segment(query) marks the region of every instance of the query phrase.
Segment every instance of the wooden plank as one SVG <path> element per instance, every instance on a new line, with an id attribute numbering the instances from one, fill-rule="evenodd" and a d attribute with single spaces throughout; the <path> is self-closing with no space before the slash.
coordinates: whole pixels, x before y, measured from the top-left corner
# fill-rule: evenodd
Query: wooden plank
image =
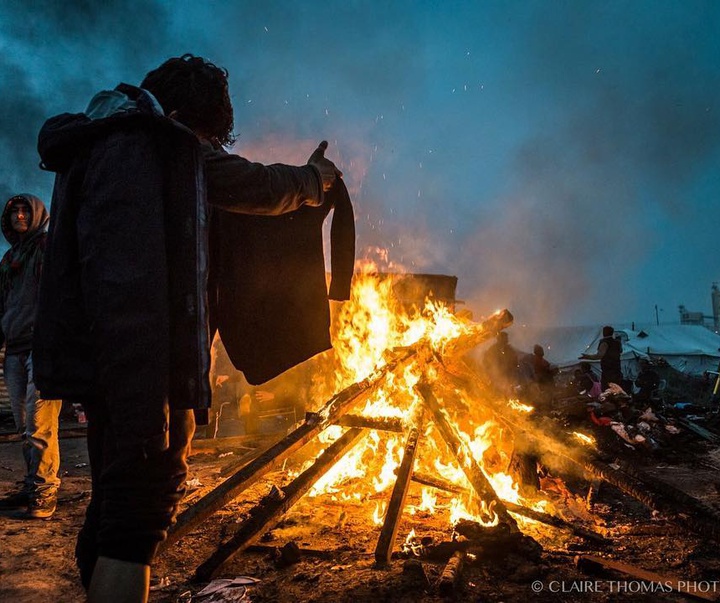
<path id="1" fill-rule="evenodd" d="M 495 313 L 482 322 L 470 326 L 462 335 L 446 343 L 442 351 L 443 355 L 452 356 L 461 356 L 468 352 L 481 343 L 493 337 L 502 330 L 509 327 L 513 324 L 514 316 L 506 309 Z"/>
<path id="2" fill-rule="evenodd" d="M 357 427 L 382 431 L 386 431 L 400 433 L 404 431 L 402 420 L 398 418 L 376 418 L 347 414 L 336 420 L 334 424 L 346 427 Z"/>
<path id="3" fill-rule="evenodd" d="M 575 535 L 602 545 L 606 545 L 611 542 L 599 534 L 571 524 L 560 518 L 546 513 L 540 512 L 508 501 L 504 501 L 508 511 L 527 518 L 550 526 L 569 531 Z"/>
<path id="4" fill-rule="evenodd" d="M 399 522 L 404 508 L 409 488 L 423 424 L 424 408 L 423 404 L 417 404 L 408 433 L 404 450 L 403 458 L 397 471 L 397 475 L 381 532 L 375 551 L 375 564 L 380 567 L 386 566 L 390 563 L 393 547 L 399 526 Z"/>
<path id="5" fill-rule="evenodd" d="M 573 525 L 558 517 L 541 512 L 507 501 L 503 501 L 508 511 L 553 527 L 570 531 L 575 535 L 591 540 L 599 544 L 607 544 L 610 542 L 602 536 L 594 532 Z M 453 493 L 462 494 L 469 494 L 468 490 L 462 487 L 442 479 L 422 474 L 414 474 L 412 479 L 418 483 Z"/>
<path id="6" fill-rule="evenodd" d="M 671 588 L 675 592 L 706 601 L 719 601 L 718 594 L 701 592 L 694 586 L 698 581 L 679 580 L 675 578 L 649 571 L 629 564 L 591 555 L 579 555 L 574 558 L 578 570 L 589 573 L 596 573 L 598 569 L 605 568 L 622 573 L 642 581 Z M 658 598 L 666 598 L 663 593 L 667 593 L 667 588 L 657 594 Z"/>
<path id="7" fill-rule="evenodd" d="M 412 481 L 427 486 L 437 489 L 452 493 L 467 493 L 468 491 L 464 488 L 442 478 L 419 472 L 413 472 Z"/>
<path id="8" fill-rule="evenodd" d="M 263 533 L 278 522 L 285 513 L 346 453 L 358 442 L 364 430 L 355 428 L 349 430 L 324 451 L 311 466 L 281 491 L 279 496 L 264 499 L 250 511 L 250 515 L 229 540 L 219 546 L 213 554 L 196 569 L 194 580 L 200 582 L 209 581 L 221 571 L 225 564 Z"/>
<path id="9" fill-rule="evenodd" d="M 378 385 L 385 375 L 417 354 L 417 349 L 407 348 L 393 360 L 377 370 L 366 379 L 351 385 L 335 395 L 316 413 L 308 413 L 305 421 L 283 439 L 277 442 L 256 459 L 242 468 L 200 499 L 196 503 L 179 514 L 177 521 L 169 530 L 167 538 L 161 545 L 161 550 L 179 540 L 215 512 L 233 500 L 244 490 L 263 476 L 281 465 L 283 461 L 315 437 L 349 409 L 361 395 L 365 394 Z"/>
<path id="10" fill-rule="evenodd" d="M 678 418 L 677 421 L 680 425 L 691 431 L 702 438 L 714 444 L 720 443 L 720 436 L 685 418 Z"/>
<path id="11" fill-rule="evenodd" d="M 466 553 L 465 551 L 455 551 L 444 568 L 438 581 L 438 590 L 442 596 L 451 596 L 455 594 L 464 564 Z"/>
<path id="12" fill-rule="evenodd" d="M 435 420 L 435 424 L 448 447 L 454 455 L 477 495 L 489 506 L 494 503 L 494 511 L 498 516 L 499 520 L 517 530 L 517 523 L 508 513 L 506 508 L 453 425 L 451 425 L 444 411 L 441 407 L 430 386 L 424 381 L 415 386 L 430 410 Z"/>

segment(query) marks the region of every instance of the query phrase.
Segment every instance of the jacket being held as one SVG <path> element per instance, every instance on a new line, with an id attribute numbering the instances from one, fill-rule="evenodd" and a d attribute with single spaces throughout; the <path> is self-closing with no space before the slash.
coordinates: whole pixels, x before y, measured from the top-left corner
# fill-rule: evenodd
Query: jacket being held
<path id="1" fill-rule="evenodd" d="M 27 352 L 31 350 L 39 284 L 46 238 L 46 233 L 49 216 L 43 202 L 32 194 L 20 194 L 9 199 L 5 206 L 0 222 L 3 234 L 11 246 L 0 262 L 0 326 L 8 354 Z M 12 227 L 10 217 L 11 210 L 17 203 L 23 203 L 29 206 L 29 228 L 22 238 Z"/>
<path id="2" fill-rule="evenodd" d="M 353 207 L 344 181 L 339 177 L 330 190 L 322 207 L 303 207 L 293 212 L 273 217 L 244 215 L 218 210 L 211 213 L 210 296 L 211 327 L 218 329 L 229 358 L 251 385 L 270 380 L 286 370 L 331 347 L 329 299 L 341 301 L 349 298 L 355 255 L 355 228 Z M 331 209 L 333 213 L 330 235 L 331 281 L 328 292 L 323 245 L 323 225 Z"/>

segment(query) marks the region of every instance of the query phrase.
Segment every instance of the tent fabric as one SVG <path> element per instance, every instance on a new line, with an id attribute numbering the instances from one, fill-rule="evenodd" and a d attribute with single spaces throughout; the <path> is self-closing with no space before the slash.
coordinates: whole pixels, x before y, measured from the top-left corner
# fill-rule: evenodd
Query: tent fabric
<path id="1" fill-rule="evenodd" d="M 637 372 L 637 363 L 640 358 L 663 359 L 675 369 L 689 376 L 700 376 L 707 370 L 717 370 L 720 363 L 720 335 L 700 325 L 677 325 L 634 325 L 635 329 L 616 325 L 614 333 L 622 339 L 623 351 L 621 359 L 626 377 L 633 379 Z M 569 368 L 580 364 L 579 355 L 585 352 L 595 354 L 601 335 L 601 326 L 554 327 L 539 327 L 527 325 L 515 325 L 507 330 L 511 345 L 520 351 L 529 353 L 537 343 L 545 347 L 545 359 L 562 368 Z"/>

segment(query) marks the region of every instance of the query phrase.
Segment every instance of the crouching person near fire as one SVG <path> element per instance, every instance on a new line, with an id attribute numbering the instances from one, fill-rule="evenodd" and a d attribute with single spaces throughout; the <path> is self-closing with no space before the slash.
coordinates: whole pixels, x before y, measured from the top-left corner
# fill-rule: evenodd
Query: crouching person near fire
<path id="1" fill-rule="evenodd" d="M 187 451 L 195 426 L 192 409 L 210 406 L 208 322 L 207 318 L 207 202 L 233 211 L 272 215 L 296 209 L 305 204 L 320 205 L 336 174 L 335 166 L 323 156 L 324 146 L 317 149 L 306 166 L 264 166 L 224 152 L 220 147 L 232 142 L 233 112 L 228 93 L 227 72 L 202 58 L 186 55 L 168 60 L 146 76 L 140 87 L 123 84 L 94 96 L 84 114 L 62 114 L 47 121 L 40 132 L 39 147 L 43 168 L 57 173 L 34 339 L 36 380 L 43 394 L 84 403 L 88 419 L 88 445 L 92 476 L 92 494 L 75 553 L 89 602 L 146 602 L 148 594 L 151 563 L 172 522 L 185 489 Z"/>

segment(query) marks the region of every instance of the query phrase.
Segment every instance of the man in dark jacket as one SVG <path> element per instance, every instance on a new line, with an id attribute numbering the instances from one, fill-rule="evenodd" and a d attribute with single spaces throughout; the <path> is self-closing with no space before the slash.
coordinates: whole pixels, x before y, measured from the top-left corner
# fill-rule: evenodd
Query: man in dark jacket
<path id="1" fill-rule="evenodd" d="M 0 500 L 0 509 L 15 509 L 26 507 L 17 517 L 46 519 L 52 516 L 56 508 L 57 492 L 60 482 L 58 475 L 60 460 L 58 437 L 58 421 L 62 400 L 49 400 L 39 397 L 34 381 L 33 368 L 32 340 L 49 215 L 43 203 L 37 196 L 29 194 L 18 194 L 7 201 L 0 222 L 3 234 L 11 246 L 0 262 L 0 334 L 5 343 L 4 375 L 16 428 L 23 438 L 23 454 L 26 466 L 26 473 L 21 490 Z"/>
<path id="2" fill-rule="evenodd" d="M 604 326 L 602 330 L 602 337 L 599 342 L 596 354 L 589 354 L 585 353 L 581 354 L 580 358 L 586 360 L 600 360 L 601 370 L 601 383 L 603 391 L 607 389 L 610 383 L 614 383 L 622 388 L 624 378 L 622 373 L 621 364 L 622 345 L 619 339 L 614 337 L 614 328 L 611 326 Z"/>
<path id="3" fill-rule="evenodd" d="M 323 204 L 323 191 L 331 186 L 338 170 L 323 156 L 326 143 L 313 153 L 307 166 L 261 165 L 224 152 L 221 147 L 232 142 L 233 112 L 229 97 L 226 71 L 199 57 L 187 55 L 169 60 L 148 74 L 139 88 L 123 84 L 94 96 L 85 114 L 63 114 L 47 121 L 38 138 L 43 167 L 57 173 L 35 337 L 36 379 L 42 392 L 82 402 L 88 416 L 88 440 L 93 482 L 92 496 L 75 554 L 90 601 L 146 601 L 148 592 L 150 564 L 173 519 L 185 487 L 187 449 L 194 427 L 192 409 L 209 407 L 209 350 L 207 312 L 207 202 L 231 211 L 270 215 Z"/>

